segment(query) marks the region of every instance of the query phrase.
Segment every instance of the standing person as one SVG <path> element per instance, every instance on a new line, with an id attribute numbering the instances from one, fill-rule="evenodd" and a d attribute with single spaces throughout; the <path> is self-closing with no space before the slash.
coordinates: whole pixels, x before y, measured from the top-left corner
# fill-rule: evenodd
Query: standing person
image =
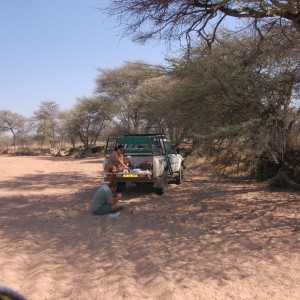
<path id="1" fill-rule="evenodd" d="M 121 144 L 117 146 L 117 147 L 110 155 L 107 159 L 107 161 L 105 167 L 105 171 L 108 172 L 114 172 L 118 171 L 122 172 L 125 169 L 130 170 L 130 169 L 126 163 L 125 164 L 123 155 L 124 149 L 124 145 Z"/>
<path id="2" fill-rule="evenodd" d="M 92 212 L 95 214 L 101 215 L 113 213 L 119 211 L 123 209 L 123 206 L 117 204 L 118 200 L 123 196 L 119 193 L 116 193 L 117 188 L 117 184 L 115 182 L 111 182 L 108 184 L 106 184 L 100 187 L 96 192 L 93 199 L 92 208 Z"/>

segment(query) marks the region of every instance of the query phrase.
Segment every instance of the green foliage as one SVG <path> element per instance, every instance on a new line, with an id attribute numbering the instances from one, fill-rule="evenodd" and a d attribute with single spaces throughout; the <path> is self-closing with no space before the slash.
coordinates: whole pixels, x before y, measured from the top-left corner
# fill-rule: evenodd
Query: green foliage
<path id="1" fill-rule="evenodd" d="M 278 169 L 271 167 L 281 164 L 286 153 L 292 145 L 290 138 L 297 119 L 297 110 L 293 106 L 299 99 L 299 84 L 300 80 L 299 57 L 299 43 L 295 41 L 279 41 L 278 45 L 286 49 L 278 54 L 272 44 L 280 38 L 274 34 L 258 48 L 256 40 L 251 36 L 243 36 L 232 38 L 226 36 L 212 47 L 212 53 L 207 53 L 204 47 L 200 47 L 189 54 L 173 61 L 173 72 L 169 74 L 177 79 L 179 83 L 174 100 L 174 106 L 181 109 L 182 114 L 186 115 L 190 130 L 188 135 L 194 142 L 194 146 L 206 143 L 206 155 L 215 155 L 217 164 L 223 172 L 234 164 L 237 169 L 242 165 L 258 169 L 252 173 L 265 178 L 273 175 L 273 171 Z M 263 153 L 267 153 L 271 164 L 268 166 L 262 161 Z M 269 168 L 270 173 L 265 171 Z"/>
<path id="2" fill-rule="evenodd" d="M 85 150 L 90 150 L 91 145 L 95 145 L 98 140 L 103 129 L 112 119 L 113 115 L 116 110 L 114 104 L 107 100 L 99 97 L 85 97 L 77 99 L 77 103 L 73 109 L 68 112 L 64 114 L 65 125 L 64 126 L 69 137 L 74 147 L 77 139 L 78 139 L 83 143 Z"/>
<path id="3" fill-rule="evenodd" d="M 144 114 L 148 109 L 148 101 L 144 99 L 140 92 L 141 88 L 146 81 L 159 75 L 161 70 L 159 68 L 147 65 L 140 62 L 128 63 L 121 67 L 113 70 L 99 70 L 100 74 L 97 79 L 97 86 L 98 93 L 117 105 L 118 109 L 116 116 L 122 125 L 120 133 L 138 132 L 143 131 L 144 119 Z"/>
<path id="4" fill-rule="evenodd" d="M 38 110 L 34 112 L 34 119 L 36 123 L 36 139 L 40 141 L 42 146 L 46 141 L 53 147 L 55 147 L 57 134 L 60 112 L 58 104 L 52 101 L 43 101 L 40 105 Z"/>

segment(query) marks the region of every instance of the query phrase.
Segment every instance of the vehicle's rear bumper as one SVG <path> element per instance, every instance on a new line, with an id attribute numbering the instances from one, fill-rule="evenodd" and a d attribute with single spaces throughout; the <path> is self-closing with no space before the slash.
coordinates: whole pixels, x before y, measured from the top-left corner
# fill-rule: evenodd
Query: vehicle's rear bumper
<path id="1" fill-rule="evenodd" d="M 151 173 L 144 173 L 140 174 L 138 173 L 134 174 L 130 173 L 104 173 L 104 181 L 108 181 L 127 182 L 137 182 L 154 183 L 158 181 L 158 179 L 157 177 L 153 177 Z"/>

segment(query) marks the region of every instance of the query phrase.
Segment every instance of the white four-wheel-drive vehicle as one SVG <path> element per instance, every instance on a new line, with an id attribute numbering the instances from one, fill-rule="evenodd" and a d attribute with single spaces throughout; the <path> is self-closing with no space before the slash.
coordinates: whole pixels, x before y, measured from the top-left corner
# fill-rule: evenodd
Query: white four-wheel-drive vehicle
<path id="1" fill-rule="evenodd" d="M 148 183 L 152 184 L 155 192 L 162 195 L 166 190 L 169 182 L 173 182 L 177 184 L 181 184 L 183 179 L 184 161 L 183 157 L 174 149 L 172 147 L 169 141 L 161 134 L 133 134 L 119 137 L 108 138 L 105 150 L 105 158 L 103 163 L 104 171 L 107 158 L 115 150 L 117 146 L 121 144 L 125 146 L 124 156 L 125 160 L 128 158 L 130 171 L 114 172 L 104 172 L 104 180 L 117 182 L 120 189 L 125 191 L 127 183 Z"/>

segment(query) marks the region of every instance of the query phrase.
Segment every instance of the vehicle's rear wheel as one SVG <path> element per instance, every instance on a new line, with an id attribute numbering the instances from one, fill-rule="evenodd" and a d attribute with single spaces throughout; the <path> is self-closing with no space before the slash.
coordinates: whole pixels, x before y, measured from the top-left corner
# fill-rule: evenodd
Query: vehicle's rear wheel
<path id="1" fill-rule="evenodd" d="M 182 183 L 183 181 L 183 168 L 182 165 L 178 173 L 178 174 L 175 179 L 175 183 L 178 185 Z"/>
<path id="2" fill-rule="evenodd" d="M 166 192 L 168 183 L 168 177 L 166 172 L 165 171 L 160 179 L 160 184 L 159 186 L 154 188 L 155 193 L 159 194 L 157 195 L 162 195 Z"/>
<path id="3" fill-rule="evenodd" d="M 119 193 L 126 191 L 126 182 L 118 182 L 117 188 L 116 192 Z"/>

